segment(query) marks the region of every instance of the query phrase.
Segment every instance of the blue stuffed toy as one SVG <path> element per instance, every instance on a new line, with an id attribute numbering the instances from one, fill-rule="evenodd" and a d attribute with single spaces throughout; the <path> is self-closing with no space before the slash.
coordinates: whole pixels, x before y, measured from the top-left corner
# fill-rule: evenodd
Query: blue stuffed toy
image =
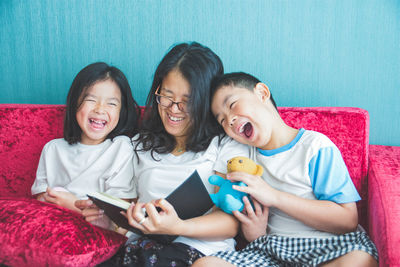
<path id="1" fill-rule="evenodd" d="M 220 187 L 219 191 L 214 194 L 209 194 L 214 204 L 226 213 L 231 214 L 234 210 L 242 211 L 244 207 L 243 197 L 248 195 L 247 193 L 241 192 L 233 189 L 231 185 L 246 186 L 243 182 L 232 182 L 217 175 L 211 175 L 208 179 L 211 184 L 215 185 Z M 262 166 L 258 165 L 250 159 L 245 157 L 234 157 L 228 161 L 227 168 L 228 173 L 231 172 L 244 172 L 255 175 L 261 176 L 263 172 Z"/>

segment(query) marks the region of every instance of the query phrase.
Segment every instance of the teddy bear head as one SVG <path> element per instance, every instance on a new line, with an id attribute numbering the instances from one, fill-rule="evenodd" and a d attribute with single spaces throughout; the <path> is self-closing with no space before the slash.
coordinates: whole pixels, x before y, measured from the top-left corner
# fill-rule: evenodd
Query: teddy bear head
<path id="1" fill-rule="evenodd" d="M 263 172 L 263 167 L 257 164 L 249 158 L 238 156 L 240 157 L 235 157 L 229 160 L 228 159 L 227 169 L 228 173 L 231 172 L 245 172 L 254 175 L 261 176 Z"/>

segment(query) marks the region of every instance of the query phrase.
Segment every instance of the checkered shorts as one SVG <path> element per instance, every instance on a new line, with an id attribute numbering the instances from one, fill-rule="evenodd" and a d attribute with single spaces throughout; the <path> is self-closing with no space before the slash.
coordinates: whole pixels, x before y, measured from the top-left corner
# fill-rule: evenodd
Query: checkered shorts
<path id="1" fill-rule="evenodd" d="M 243 249 L 239 251 L 222 251 L 212 255 L 220 258 L 236 266 L 304 266 L 316 266 L 327 261 L 335 259 L 352 251 L 359 250 L 364 251 L 371 255 L 378 261 L 378 253 L 376 247 L 365 232 L 359 231 L 326 238 L 300 238 L 271 235 L 262 236 L 249 244 Z"/>

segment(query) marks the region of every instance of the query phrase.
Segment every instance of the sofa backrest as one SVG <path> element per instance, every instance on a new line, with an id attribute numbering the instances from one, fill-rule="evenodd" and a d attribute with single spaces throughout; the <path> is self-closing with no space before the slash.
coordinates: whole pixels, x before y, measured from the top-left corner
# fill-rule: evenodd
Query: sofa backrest
<path id="1" fill-rule="evenodd" d="M 44 144 L 52 139 L 62 137 L 63 119 L 65 109 L 64 105 L 9 104 L 0 104 L 0 196 L 31 196 L 30 188 L 34 180 L 39 157 Z M 364 208 L 367 197 L 367 173 L 368 165 L 369 119 L 367 111 L 357 108 L 331 107 L 282 107 L 278 109 L 282 117 L 288 124 L 294 127 L 318 131 L 328 136 L 339 148 L 355 185 L 363 199 L 358 206 Z M 361 214 L 367 209 L 362 208 Z M 366 213 L 360 216 L 365 218 Z"/>

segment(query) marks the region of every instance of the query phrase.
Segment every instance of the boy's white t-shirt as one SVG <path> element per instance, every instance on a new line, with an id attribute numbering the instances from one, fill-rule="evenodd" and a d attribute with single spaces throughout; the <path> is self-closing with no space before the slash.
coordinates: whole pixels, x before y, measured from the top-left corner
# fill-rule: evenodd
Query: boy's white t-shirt
<path id="1" fill-rule="evenodd" d="M 107 193 L 117 197 L 130 199 L 136 197 L 133 182 L 133 173 L 132 158 L 134 153 L 130 138 L 123 136 L 118 136 L 112 140 L 108 139 L 97 145 L 86 145 L 79 143 L 71 145 L 64 139 L 55 139 L 47 143 L 43 148 L 39 162 L 35 180 L 31 190 L 32 194 L 38 194 L 46 191 L 47 187 L 62 187 L 75 195 L 81 199 L 85 199 L 87 193 L 98 191 Z"/>
<path id="2" fill-rule="evenodd" d="M 268 184 L 274 188 L 306 199 L 319 200 L 328 200 L 337 203 L 346 203 L 359 201 L 360 197 L 351 179 L 340 152 L 334 143 L 326 136 L 318 132 L 300 129 L 295 139 L 291 142 L 283 147 L 271 150 L 263 150 L 252 147 L 251 158 L 265 168 L 262 177 Z M 269 220 L 267 230 L 269 234 L 273 234 L 294 237 L 326 237 L 333 236 L 334 234 L 317 230 L 288 215 L 280 210 L 276 208 L 271 207 L 269 211 Z"/>
<path id="3" fill-rule="evenodd" d="M 197 170 L 205 186 L 210 194 L 214 193 L 214 186 L 208 182 L 208 178 L 216 172 L 227 173 L 227 160 L 236 156 L 242 156 L 249 157 L 249 150 L 247 146 L 238 143 L 232 139 L 227 137 L 223 138 L 220 144 L 218 143 L 219 137 L 214 137 L 206 151 L 198 152 L 186 152 L 178 156 L 171 154 L 160 154 L 154 153 L 155 159 L 153 159 L 149 151 L 143 152 L 138 152 L 139 162 L 135 154 L 133 159 L 134 171 L 134 179 L 139 202 L 148 202 L 154 199 L 164 198 L 176 188 L 196 170 Z M 223 250 L 233 250 L 235 243 L 233 238 L 220 241 L 209 241 L 179 236 L 174 242 L 181 242 L 193 247 L 200 251 L 205 255 L 209 255 L 215 252 Z M 137 144 L 133 142 L 134 147 Z M 137 139 L 134 136 L 133 140 Z"/>

